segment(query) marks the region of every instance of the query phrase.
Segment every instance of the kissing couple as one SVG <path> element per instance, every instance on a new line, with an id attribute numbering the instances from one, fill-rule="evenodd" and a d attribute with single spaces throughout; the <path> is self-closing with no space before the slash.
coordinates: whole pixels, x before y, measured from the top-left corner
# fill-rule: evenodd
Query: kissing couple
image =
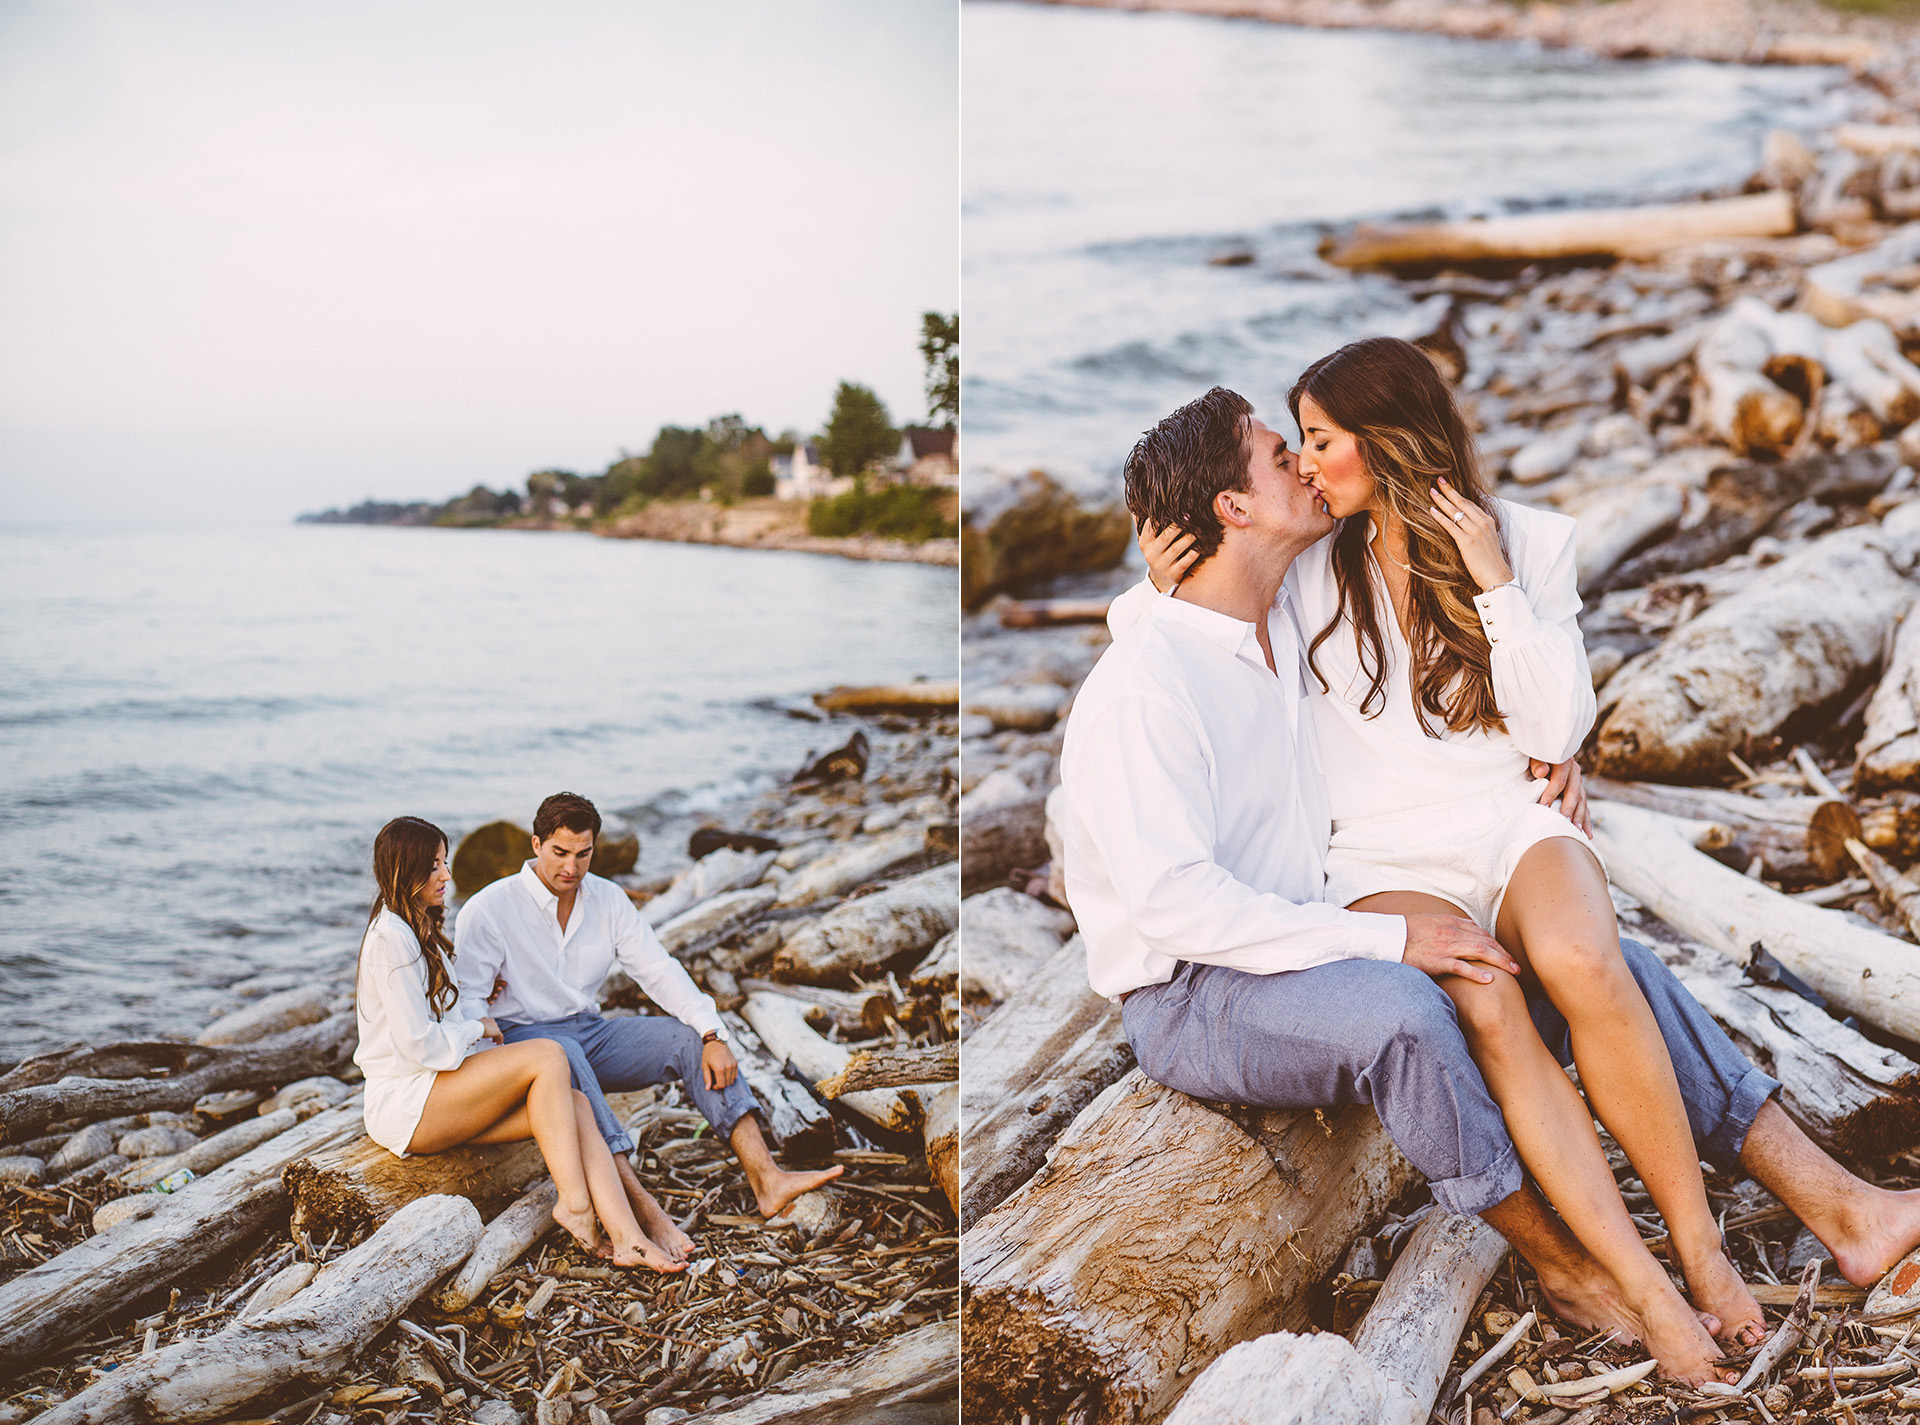
<path id="1" fill-rule="evenodd" d="M 1774 1101 L 1781 1084 L 1752 1065 L 1649 949 L 1620 935 L 1573 758 L 1592 728 L 1597 703 L 1578 625 L 1574 520 L 1492 498 L 1453 393 L 1417 346 L 1380 337 L 1350 344 L 1308 367 L 1288 394 L 1298 453 L 1237 394 L 1217 387 L 1144 434 L 1127 459 L 1124 482 L 1151 576 L 1113 603 L 1114 640 L 1075 698 L 1062 751 L 1064 877 L 1096 992 L 1116 1001 L 1142 1071 L 1160 1084 L 1207 1099 L 1294 1109 L 1367 1102 L 1445 1210 L 1484 1218 L 1537 1270 L 1543 1298 L 1568 1323 L 1644 1343 L 1666 1377 L 1689 1384 L 1729 1379 L 1719 1342 L 1741 1351 L 1766 1338 L 1762 1311 L 1725 1252 L 1699 1164 L 1738 1165 L 1790 1207 L 1854 1284 L 1872 1284 L 1920 1240 L 1920 1195 L 1872 1187 L 1821 1151 Z M 1629 1217 L 1593 1122 L 1596 1116 L 1624 1152 L 1664 1221 L 1684 1297 Z"/>

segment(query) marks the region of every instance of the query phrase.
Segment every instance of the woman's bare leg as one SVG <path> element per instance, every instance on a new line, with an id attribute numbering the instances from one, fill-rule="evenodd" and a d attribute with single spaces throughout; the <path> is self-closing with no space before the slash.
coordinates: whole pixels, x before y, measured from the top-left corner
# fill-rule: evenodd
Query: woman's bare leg
<path id="1" fill-rule="evenodd" d="M 459 1068 L 438 1073 L 409 1146 L 409 1152 L 434 1153 L 468 1142 L 504 1142 L 534 1138 L 558 1190 L 553 1219 L 589 1251 L 597 1250 L 597 1231 L 592 1200 L 579 1144 L 570 1066 L 564 1049 L 553 1039 L 531 1039 L 473 1054 Z"/>
<path id="2" fill-rule="evenodd" d="M 1721 1354 L 1713 1339 L 1645 1246 L 1625 1208 L 1584 1100 L 1542 1041 L 1527 1012 L 1524 993 L 1515 977 L 1496 970 L 1491 985 L 1448 975 L 1437 980 L 1456 1005 L 1463 1037 L 1503 1115 L 1524 1165 L 1582 1245 L 1619 1286 L 1625 1333 L 1645 1342 L 1666 1375 L 1693 1384 L 1726 1378 L 1713 1366 Z M 1384 913 L 1461 914 L 1458 908 L 1436 898 L 1412 893 L 1387 893 L 1356 901 L 1351 909 Z"/>
<path id="3" fill-rule="evenodd" d="M 1657 1020 L 1620 952 L 1617 923 L 1604 874 L 1588 847 L 1571 838 L 1557 838 L 1534 845 L 1522 859 L 1509 884 L 1496 929 L 1497 937 L 1539 984 L 1568 1023 L 1574 1055 L 1589 1104 L 1629 1158 L 1668 1227 L 1672 1258 L 1684 1274 L 1696 1306 L 1721 1318 L 1728 1338 L 1741 1345 L 1757 1345 L 1767 1334 L 1762 1312 L 1729 1260 L 1707 1198 L 1685 1106 Z"/>
<path id="4" fill-rule="evenodd" d="M 609 1149 L 594 1120 L 591 1105 L 584 1094 L 574 1090 L 575 1130 L 577 1149 L 594 1207 L 611 1240 L 611 1260 L 624 1267 L 646 1266 L 663 1273 L 684 1271 L 689 1263 L 672 1257 L 646 1235 L 637 1220 Z"/>

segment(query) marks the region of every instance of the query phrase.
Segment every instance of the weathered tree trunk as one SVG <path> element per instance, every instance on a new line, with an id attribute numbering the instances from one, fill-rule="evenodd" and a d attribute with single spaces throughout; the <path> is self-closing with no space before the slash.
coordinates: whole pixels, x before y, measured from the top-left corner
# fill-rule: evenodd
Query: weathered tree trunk
<path id="1" fill-rule="evenodd" d="M 1750 306 L 1740 303 L 1711 326 L 1695 350 L 1696 387 L 1692 405 L 1695 423 L 1741 456 L 1778 457 L 1798 439 L 1806 418 L 1806 403 L 1770 378 L 1767 369 L 1776 352 L 1765 320 L 1753 320 Z M 1761 311 L 1772 317 L 1771 310 L 1759 304 Z"/>
<path id="2" fill-rule="evenodd" d="M 431 1195 L 454 1195 L 485 1205 L 519 1193 L 545 1166 L 534 1140 L 488 1145 L 467 1145 L 432 1154 L 418 1154 L 402 1159 L 362 1134 L 346 1142 L 328 1145 L 289 1161 L 282 1178 L 296 1205 L 295 1220 L 309 1231 L 382 1224 L 410 1202 Z M 644 1102 L 645 1089 L 638 1094 L 607 1094 L 608 1104 L 622 1122 Z"/>
<path id="3" fill-rule="evenodd" d="M 1106 599 L 1044 599 L 1010 603 L 1001 610 L 1000 621 L 1003 628 L 1033 628 L 1105 622 L 1111 601 Z"/>
<path id="4" fill-rule="evenodd" d="M 1731 847 L 1742 868 L 1760 857 L 1770 877 L 1792 882 L 1829 882 L 1844 873 L 1844 836 L 1859 834 L 1859 817 L 1843 804 L 1833 811 L 1834 803 L 1815 795 L 1763 799 L 1720 788 L 1681 787 L 1656 783 L 1624 782 L 1596 775 L 1587 781 L 1591 798 L 1637 806 L 1683 819 L 1718 823 L 1733 832 Z M 1815 838 L 1812 825 L 1818 816 L 1828 834 Z"/>
<path id="5" fill-rule="evenodd" d="M 921 1091 L 925 1117 L 923 1135 L 931 1175 L 947 1197 L 950 1206 L 957 1212 L 959 1204 L 959 1112 L 960 1092 L 957 1084 L 944 1084 Z"/>
<path id="6" fill-rule="evenodd" d="M 842 895 L 863 883 L 877 879 L 926 854 L 926 828 L 915 825 L 872 837 L 856 838 L 851 844 L 824 854 L 794 872 L 779 889 L 777 903 L 782 906 L 803 906 Z"/>
<path id="7" fill-rule="evenodd" d="M 1920 885 L 1901 873 L 1884 859 L 1857 839 L 1849 838 L 1846 844 L 1849 853 L 1873 886 L 1882 904 L 1900 917 L 1910 935 L 1920 937 Z"/>
<path id="8" fill-rule="evenodd" d="M 1832 1005 L 1906 1039 L 1920 1038 L 1920 962 L 1913 945 L 1855 926 L 1841 914 L 1801 903 L 1720 864 L 1692 848 L 1685 823 L 1642 809 L 1602 802 L 1594 804 L 1594 837 L 1612 881 L 1677 930 L 1744 965 L 1758 943 Z"/>
<path id="9" fill-rule="evenodd" d="M 958 926 L 959 891 L 952 865 L 930 869 L 875 893 L 845 903 L 793 931 L 774 955 L 773 970 L 777 976 L 807 983 L 844 985 L 881 975 L 890 964 L 922 953 Z"/>
<path id="10" fill-rule="evenodd" d="M 1135 1071 L 1095 1099 L 1056 1146 L 1044 1170 L 964 1235 L 962 1248 L 963 1328 L 968 1344 L 965 1411 L 972 1420 L 1056 1419 L 1083 1399 L 1096 1421 L 1156 1419 L 1174 1403 L 1190 1376 L 1248 1335 L 1305 1324 L 1307 1294 L 1362 1225 L 1381 1214 L 1414 1176 L 1369 1109 L 1241 1113 L 1249 1128 L 1185 1095 L 1152 1084 Z"/>
<path id="11" fill-rule="evenodd" d="M 542 1179 L 515 1202 L 490 1221 L 462 1268 L 433 1298 L 434 1306 L 451 1314 L 465 1309 L 484 1292 L 491 1278 L 511 1264 L 556 1226 L 552 1213 L 557 1201 L 557 1190 L 550 1177 Z"/>
<path id="12" fill-rule="evenodd" d="M 1875 247 L 1808 269 L 1801 288 L 1801 307 L 1829 327 L 1842 328 L 1868 316 L 1885 322 L 1904 339 L 1920 335 L 1920 296 L 1882 280 L 1920 261 L 1920 232 L 1905 226 Z"/>
<path id="13" fill-rule="evenodd" d="M 1017 867 L 1036 868 L 1050 859 L 1045 836 L 1046 797 L 1038 796 L 964 817 L 961 836 L 962 895 L 1005 884 L 1009 873 Z"/>
<path id="14" fill-rule="evenodd" d="M 1616 674 L 1608 689 L 1614 705 L 1600 727 L 1593 770 L 1624 779 L 1703 780 L 1718 775 L 1745 738 L 1771 735 L 1795 714 L 1840 695 L 1877 662 L 1886 630 L 1913 595 L 1906 575 L 1920 555 L 1920 505 L 1904 505 L 1890 513 L 1883 525 L 1845 529 L 1772 566 L 1742 590 L 1675 631 L 1654 653 Z"/>
<path id="15" fill-rule="evenodd" d="M 185 1341 L 128 1363 L 41 1417 L 50 1425 L 180 1425 L 232 1416 L 241 1406 L 296 1380 L 325 1381 L 398 1317 L 441 1276 L 464 1260 L 482 1233 L 480 1216 L 471 1203 L 456 1197 L 430 1197 L 416 1201 L 367 1240 L 318 1272 L 312 1283 L 280 1307 L 207 1338 Z"/>
<path id="16" fill-rule="evenodd" d="M 1884 673 L 1866 709 L 1864 731 L 1857 748 L 1853 785 L 1856 793 L 1863 794 L 1892 787 L 1920 785 L 1920 618 L 1915 618 L 1910 605 L 1899 626 Z"/>
<path id="17" fill-rule="evenodd" d="M 657 929 L 658 938 L 669 952 L 682 959 L 690 958 L 750 924 L 775 904 L 778 892 L 771 886 L 754 886 L 716 895 L 671 919 Z"/>
<path id="18" fill-rule="evenodd" d="M 774 1057 L 790 1063 L 816 1085 L 845 1069 L 853 1054 L 846 1047 L 824 1039 L 805 1020 L 804 1006 L 788 997 L 763 993 L 750 994 L 741 1012 Z M 917 1127 L 922 1118 L 916 1096 L 892 1088 L 845 1094 L 839 1101 L 887 1130 L 906 1132 Z"/>
<path id="19" fill-rule="evenodd" d="M 1712 566 L 1740 552 L 1786 509 L 1806 498 L 1863 501 L 1882 490 L 1901 462 L 1893 448 L 1877 446 L 1845 453 L 1817 452 L 1780 465 L 1741 465 L 1707 475 L 1704 488 L 1708 507 L 1703 517 L 1671 537 L 1635 555 L 1597 579 L 1592 588 L 1598 592 L 1641 587 L 1663 577 Z"/>
<path id="20" fill-rule="evenodd" d="M 292 1109 L 281 1109 L 249 1120 L 209 1137 L 183 1152 L 137 1163 L 120 1173 L 115 1181 L 127 1189 L 137 1191 L 183 1168 L 200 1177 L 293 1127 L 300 1119 Z"/>
<path id="21" fill-rule="evenodd" d="M 1595 255 L 1647 255 L 1680 246 L 1733 238 L 1792 235 L 1797 222 L 1791 197 L 1783 192 L 1680 204 L 1548 213 L 1512 217 L 1407 225 L 1362 224 L 1343 242 L 1328 242 L 1321 256 L 1340 267 L 1429 267 L 1491 261 L 1527 261 Z"/>
<path id="22" fill-rule="evenodd" d="M 822 1362 L 798 1371 L 772 1387 L 699 1414 L 700 1425 L 856 1425 L 885 1418 L 886 1407 L 917 1401 L 949 1398 L 959 1390 L 960 1342 L 953 1320 L 931 1323 L 891 1339 L 849 1359 Z"/>
<path id="23" fill-rule="evenodd" d="M 827 987 L 777 982 L 745 976 L 738 983 L 744 993 L 765 992 L 783 994 L 808 1004 L 807 1017 L 815 1025 L 831 1024 L 848 1034 L 864 1037 L 886 1031 L 887 1021 L 898 1016 L 900 1008 L 884 987 L 850 991 Z"/>
<path id="24" fill-rule="evenodd" d="M 327 1019 L 333 1002 L 342 997 L 342 989 L 323 983 L 300 986 L 266 996 L 214 1022 L 195 1039 L 200 1045 L 233 1045 L 252 1042 Z"/>
<path id="25" fill-rule="evenodd" d="M 1053 1142 L 1094 1098 L 1135 1065 L 1123 1028 L 1119 1007 L 1096 995 L 1087 984 L 1084 943 L 1076 936 L 1036 973 L 1017 998 L 1007 1001 L 975 1029 L 966 1043 L 960 1114 L 964 1125 L 960 1219 L 963 1230 L 970 1228 L 1038 1171 Z"/>
<path id="26" fill-rule="evenodd" d="M 814 695 L 813 702 L 825 711 L 864 714 L 890 712 L 927 716 L 956 710 L 959 704 L 960 688 L 957 680 L 862 687 L 840 686 Z"/>
<path id="27" fill-rule="evenodd" d="M 1655 474 L 1604 488 L 1567 511 L 1577 519 L 1580 531 L 1576 546 L 1577 584 L 1582 591 L 1591 590 L 1628 556 L 1676 526 L 1686 510 L 1689 495 L 1682 481 Z"/>
<path id="28" fill-rule="evenodd" d="M 777 851 L 743 851 L 722 847 L 701 858 L 677 878 L 672 885 L 641 907 L 641 915 L 651 926 L 660 927 L 717 896 L 754 887 L 759 883 L 776 858 Z"/>
<path id="29" fill-rule="evenodd" d="M 1414 1232 L 1351 1343 L 1329 1333 L 1308 1337 L 1280 1331 L 1234 1347 L 1201 1374 L 1167 1418 L 1167 1425 L 1268 1425 L 1276 1420 L 1307 1425 L 1423 1425 L 1435 1401 L 1468 1314 L 1509 1250 L 1505 1238 L 1477 1218 L 1434 1212 Z"/>
<path id="30" fill-rule="evenodd" d="M 1013 888 L 999 886 L 967 898 L 961 911 L 965 929 L 959 984 L 963 994 L 1001 1001 L 1017 996 L 1038 969 L 1051 959 L 1076 926 L 1071 914 Z"/>
<path id="31" fill-rule="evenodd" d="M 901 1048 L 868 1049 L 855 1052 L 842 1069 L 818 1085 L 822 1094 L 831 1099 L 849 1092 L 958 1081 L 959 1073 L 959 1045 L 956 1040 L 943 1043 Z"/>
<path id="32" fill-rule="evenodd" d="M 1895 1051 L 1877 1046 L 1785 987 L 1747 982 L 1729 962 L 1713 963 L 1673 946 L 1657 947 L 1689 992 L 1726 1028 L 1757 1065 L 1782 1082 L 1781 1106 L 1824 1149 L 1842 1159 L 1862 1162 L 1895 1150 L 1920 1138 L 1920 1067 Z"/>
<path id="33" fill-rule="evenodd" d="M 785 1075 L 782 1060 L 775 1058 L 748 1024 L 736 1014 L 723 1015 L 735 1037 L 732 1045 L 742 1076 L 764 1105 L 768 1129 L 781 1153 L 791 1159 L 806 1160 L 826 1155 L 832 1149 L 835 1138 L 832 1117 L 803 1086 Z"/>
<path id="34" fill-rule="evenodd" d="M 275 1086 L 313 1075 L 337 1071 L 347 1063 L 358 1041 L 355 1014 L 347 1012 L 252 1045 L 227 1047 L 171 1045 L 172 1055 L 153 1054 L 154 1062 L 171 1070 L 165 1077 L 135 1079 L 66 1077 L 0 1092 L 0 1122 L 9 1141 L 25 1139 L 47 1123 L 64 1120 L 88 1121 L 157 1110 L 185 1110 L 204 1094 L 233 1088 Z M 144 1045 L 116 1045 L 97 1052 L 99 1063 L 117 1066 L 137 1060 Z M 40 1072 L 30 1060 L 18 1070 L 30 1075 Z"/>
<path id="35" fill-rule="evenodd" d="M 295 1157 L 361 1134 L 361 1106 L 356 1099 L 312 1118 L 170 1195 L 156 1194 L 152 1212 L 83 1242 L 0 1285 L 0 1374 L 20 1370 L 48 1351 L 84 1337 L 100 1320 L 241 1242 L 286 1209 L 287 1198 L 281 1184 L 281 1169 Z"/>

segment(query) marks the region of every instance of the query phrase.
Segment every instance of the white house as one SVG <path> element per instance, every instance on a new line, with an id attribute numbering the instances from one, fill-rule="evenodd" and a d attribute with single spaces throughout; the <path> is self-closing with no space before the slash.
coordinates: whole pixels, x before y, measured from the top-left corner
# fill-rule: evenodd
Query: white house
<path id="1" fill-rule="evenodd" d="M 774 456 L 771 462 L 776 482 L 776 497 L 785 500 L 809 500 L 841 493 L 852 488 L 852 479 L 836 479 L 822 462 L 817 442 L 798 442 L 791 456 Z"/>

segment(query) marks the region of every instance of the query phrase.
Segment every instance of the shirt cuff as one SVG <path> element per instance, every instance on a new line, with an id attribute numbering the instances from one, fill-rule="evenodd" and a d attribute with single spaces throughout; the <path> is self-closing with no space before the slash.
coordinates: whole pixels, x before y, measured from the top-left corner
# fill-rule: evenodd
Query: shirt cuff
<path id="1" fill-rule="evenodd" d="M 1490 644 L 1497 645 L 1504 641 L 1523 638 L 1537 627 L 1539 621 L 1524 590 L 1513 582 L 1475 596 L 1473 601 Z"/>
<path id="2" fill-rule="evenodd" d="M 1407 923 L 1404 916 L 1365 912 L 1349 912 L 1353 923 L 1350 958 L 1363 958 L 1399 962 L 1403 960 L 1407 941 Z"/>
<path id="3" fill-rule="evenodd" d="M 683 1022 L 701 1036 L 714 1031 L 722 1031 L 725 1027 L 716 1008 L 710 998 L 704 1008 L 684 1018 Z"/>

